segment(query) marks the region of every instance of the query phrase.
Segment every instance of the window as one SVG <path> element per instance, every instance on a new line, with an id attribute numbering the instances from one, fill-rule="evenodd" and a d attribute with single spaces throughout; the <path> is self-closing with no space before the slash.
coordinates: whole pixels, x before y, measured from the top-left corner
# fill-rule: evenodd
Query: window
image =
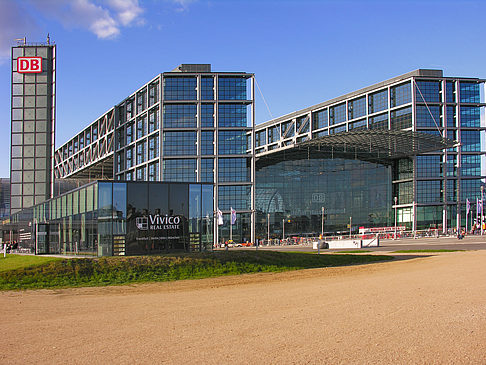
<path id="1" fill-rule="evenodd" d="M 154 162 L 154 163 L 149 164 L 148 169 L 148 180 L 151 181 L 157 181 L 159 180 L 158 176 L 159 164 L 158 162 Z"/>
<path id="2" fill-rule="evenodd" d="M 136 138 L 139 139 L 146 135 L 145 129 L 147 117 L 146 115 L 143 116 L 137 119 L 137 134 Z"/>
<path id="3" fill-rule="evenodd" d="M 477 152 L 481 151 L 480 140 L 480 132 L 478 131 L 463 131 L 465 130 L 461 131 L 461 151 L 466 152 Z"/>
<path id="4" fill-rule="evenodd" d="M 264 129 L 263 131 L 259 131 L 255 133 L 255 137 L 256 141 L 255 142 L 255 146 L 256 148 L 262 146 L 266 144 L 266 132 Z"/>
<path id="5" fill-rule="evenodd" d="M 164 77 L 164 100 L 197 100 L 197 94 L 196 90 L 197 82 L 196 77 Z"/>
<path id="6" fill-rule="evenodd" d="M 130 123 L 126 125 L 126 134 L 125 132 L 126 138 L 126 143 L 127 145 L 134 141 L 133 136 L 133 131 L 134 127 L 133 123 Z"/>
<path id="7" fill-rule="evenodd" d="M 362 98 L 355 99 L 348 102 L 348 118 L 349 120 L 361 117 L 365 115 L 366 115 L 366 97 L 360 97 Z"/>
<path id="8" fill-rule="evenodd" d="M 219 140 L 218 153 L 221 154 L 246 154 L 246 132 L 242 131 L 219 131 L 218 140 Z"/>
<path id="9" fill-rule="evenodd" d="M 136 163 L 137 165 L 142 163 L 145 162 L 145 155 L 146 145 L 146 141 L 142 141 L 142 142 L 137 143 L 137 159 Z"/>
<path id="10" fill-rule="evenodd" d="M 164 128 L 196 128 L 197 124 L 196 119 L 196 104 L 168 104 L 164 105 L 163 112 L 163 118 Z"/>
<path id="11" fill-rule="evenodd" d="M 218 98 L 221 100 L 246 100 L 246 78 L 226 77 L 219 77 L 218 86 Z"/>
<path id="12" fill-rule="evenodd" d="M 350 122 L 349 125 L 349 130 L 360 130 L 367 129 L 367 126 L 366 119 L 362 119 L 354 122 Z"/>
<path id="13" fill-rule="evenodd" d="M 246 158 L 220 158 L 218 162 L 219 164 L 218 174 L 219 182 L 245 182 L 250 180 L 250 165 L 249 167 L 250 160 Z"/>
<path id="14" fill-rule="evenodd" d="M 300 134 L 308 133 L 309 131 L 309 123 L 310 119 L 309 115 L 303 115 L 305 116 L 298 117 L 296 120 L 296 125 L 297 133 Z"/>
<path id="15" fill-rule="evenodd" d="M 456 201 L 457 199 L 457 181 L 455 180 L 447 180 L 447 201 Z"/>
<path id="16" fill-rule="evenodd" d="M 201 159 L 201 182 L 213 182 L 214 180 L 214 163 L 213 159 L 208 159 L 205 158 Z"/>
<path id="17" fill-rule="evenodd" d="M 212 131 L 202 131 L 201 134 L 201 154 L 204 155 L 213 155 L 214 153 L 214 132 Z"/>
<path id="18" fill-rule="evenodd" d="M 159 153 L 159 136 L 160 135 L 156 134 L 153 136 L 149 137 L 148 142 L 149 149 L 148 152 L 148 159 L 150 160 L 155 158 L 158 157 Z"/>
<path id="19" fill-rule="evenodd" d="M 196 182 L 196 164 L 197 160 L 193 159 L 176 159 L 172 160 L 163 160 L 163 180 L 166 181 L 189 182 Z"/>
<path id="20" fill-rule="evenodd" d="M 197 155 L 196 144 L 196 132 L 164 132 L 164 140 L 163 147 L 164 155 L 168 156 L 185 155 Z"/>
<path id="21" fill-rule="evenodd" d="M 479 84 L 474 82 L 462 82 L 461 80 L 460 85 L 460 98 L 461 102 L 466 103 L 479 103 L 480 101 L 480 97 Z"/>
<path id="22" fill-rule="evenodd" d="M 218 111 L 219 127 L 247 127 L 247 106 L 239 104 L 219 104 Z"/>
<path id="23" fill-rule="evenodd" d="M 294 124 L 294 122 L 293 121 L 289 121 L 281 124 L 282 136 L 283 139 L 293 137 L 295 133 Z"/>
<path id="24" fill-rule="evenodd" d="M 460 123 L 461 123 L 461 127 L 478 128 L 481 126 L 480 123 L 480 108 L 478 107 L 462 106 L 460 108 L 460 114 L 461 118 Z"/>
<path id="25" fill-rule="evenodd" d="M 126 163 L 126 168 L 128 169 L 132 167 L 133 167 L 133 148 L 127 148 L 125 152 L 126 153 L 125 157 Z"/>
<path id="26" fill-rule="evenodd" d="M 277 142 L 280 138 L 279 130 L 278 126 L 273 126 L 275 127 L 270 127 L 268 130 L 268 143 L 272 143 Z"/>
<path id="27" fill-rule="evenodd" d="M 342 125 L 342 126 L 331 128 L 329 130 L 329 134 L 335 134 L 343 132 L 347 131 L 346 130 L 346 125 Z"/>
<path id="28" fill-rule="evenodd" d="M 204 100 L 213 100 L 214 98 L 214 81 L 213 77 L 201 77 L 201 99 Z"/>
<path id="29" fill-rule="evenodd" d="M 416 88 L 415 86 L 416 94 L 416 101 L 421 103 L 428 102 L 426 103 L 433 102 L 440 102 L 441 100 L 440 92 L 441 92 L 441 81 L 416 81 Z"/>
<path id="30" fill-rule="evenodd" d="M 417 118 L 416 123 L 417 127 L 434 127 L 432 128 L 442 127 L 441 108 L 440 106 L 424 106 L 418 105 L 416 108 L 416 116 Z"/>
<path id="31" fill-rule="evenodd" d="M 412 108 L 410 107 L 409 107 L 397 110 L 391 112 L 391 129 L 404 129 L 412 127 Z"/>
<path id="32" fill-rule="evenodd" d="M 346 103 L 342 103 L 342 104 L 329 108 L 329 121 L 330 121 L 329 125 L 333 125 L 342 122 L 346 121 Z"/>
<path id="33" fill-rule="evenodd" d="M 388 129 L 388 115 L 385 113 L 380 115 L 372 117 L 369 118 L 369 129 Z"/>
<path id="34" fill-rule="evenodd" d="M 446 101 L 447 103 L 451 103 L 455 102 L 455 83 L 452 81 L 447 81 L 446 84 Z"/>
<path id="35" fill-rule="evenodd" d="M 154 104 L 158 102 L 158 86 L 159 86 L 158 82 L 157 82 L 150 84 L 148 87 L 148 107 L 150 107 L 154 105 Z"/>
<path id="36" fill-rule="evenodd" d="M 457 156 L 455 155 L 447 155 L 446 169 L 446 176 L 449 177 L 454 177 L 456 176 L 457 166 Z"/>
<path id="37" fill-rule="evenodd" d="M 145 167 L 141 167 L 136 170 L 136 180 L 139 181 L 145 181 L 146 173 L 146 167 L 144 166 Z"/>
<path id="38" fill-rule="evenodd" d="M 466 199 L 469 199 L 471 203 L 475 201 L 476 199 L 481 198 L 480 194 L 480 190 L 482 183 L 480 179 L 469 179 L 465 180 L 461 180 L 460 184 L 461 192 L 461 199 L 464 203 Z"/>
<path id="39" fill-rule="evenodd" d="M 446 110 L 447 116 L 447 127 L 456 127 L 456 108 L 452 106 L 447 106 Z"/>
<path id="40" fill-rule="evenodd" d="M 370 114 L 382 111 L 388 108 L 388 90 L 382 90 L 384 91 L 377 92 L 369 95 L 368 98 L 369 109 L 368 112 Z"/>
<path id="41" fill-rule="evenodd" d="M 323 110 L 312 113 L 313 126 L 312 130 L 320 129 L 328 126 L 328 109 Z"/>
<path id="42" fill-rule="evenodd" d="M 212 104 L 201 104 L 201 127 L 204 128 L 213 128 L 214 126 L 214 105 Z"/>
<path id="43" fill-rule="evenodd" d="M 417 165 L 417 178 L 438 177 L 442 177 L 442 155 L 428 155 L 426 156 L 418 156 L 416 161 Z"/>
<path id="44" fill-rule="evenodd" d="M 151 109 L 149 112 L 148 121 L 148 133 L 151 133 L 158 129 L 159 129 L 159 121 L 158 110 L 156 107 L 155 109 Z"/>
<path id="45" fill-rule="evenodd" d="M 142 111 L 146 109 L 146 92 L 145 90 L 138 93 L 137 94 L 137 114 L 141 113 Z"/>
<path id="46" fill-rule="evenodd" d="M 409 81 L 408 83 L 402 84 L 397 86 L 391 87 L 390 92 L 391 96 L 391 107 L 394 107 L 402 105 L 411 102 L 411 89 Z"/>
<path id="47" fill-rule="evenodd" d="M 231 207 L 237 211 L 250 209 L 250 198 L 251 188 L 248 186 L 220 186 L 218 191 L 219 205 L 220 210 L 229 210 Z"/>
<path id="48" fill-rule="evenodd" d="M 443 182 L 436 180 L 429 181 L 417 181 L 417 203 L 433 203 L 442 202 L 442 190 Z"/>
<path id="49" fill-rule="evenodd" d="M 481 156 L 477 155 L 462 155 L 461 158 L 461 174 L 464 176 L 481 176 L 481 162 L 480 160 Z"/>

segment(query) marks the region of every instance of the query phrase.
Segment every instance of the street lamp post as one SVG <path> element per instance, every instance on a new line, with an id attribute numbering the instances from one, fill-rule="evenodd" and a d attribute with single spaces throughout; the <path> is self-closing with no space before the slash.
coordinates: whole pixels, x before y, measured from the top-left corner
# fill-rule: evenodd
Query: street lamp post
<path id="1" fill-rule="evenodd" d="M 324 237 L 324 215 L 325 209 L 326 208 L 322 207 L 322 214 L 321 235 L 322 240 Z"/>
<path id="2" fill-rule="evenodd" d="M 285 219 L 282 219 L 282 242 L 285 238 Z"/>
<path id="3" fill-rule="evenodd" d="M 394 234 L 394 238 L 396 241 L 397 237 L 397 201 L 398 199 L 395 195 L 394 199 L 395 211 L 395 219 Z"/>
<path id="4" fill-rule="evenodd" d="M 351 240 L 352 232 L 352 217 L 350 217 L 350 221 L 349 228 L 350 229 L 349 232 L 349 237 Z"/>
<path id="5" fill-rule="evenodd" d="M 267 213 L 267 245 L 270 245 L 270 213 Z"/>

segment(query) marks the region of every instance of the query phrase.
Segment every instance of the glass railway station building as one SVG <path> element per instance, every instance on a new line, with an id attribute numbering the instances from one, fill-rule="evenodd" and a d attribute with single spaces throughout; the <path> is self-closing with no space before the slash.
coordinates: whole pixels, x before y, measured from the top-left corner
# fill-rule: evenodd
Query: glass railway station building
<path id="1" fill-rule="evenodd" d="M 399 225 L 415 230 L 434 228 L 445 231 L 465 226 L 466 198 L 474 205 L 480 196 L 484 177 L 485 130 L 483 80 L 478 78 L 444 77 L 441 70 L 417 70 L 260 124 L 255 123 L 255 83 L 253 74 L 242 72 L 213 72 L 210 65 L 183 65 L 158 75 L 98 118 L 59 148 L 54 149 L 55 45 L 23 45 L 13 48 L 12 87 L 11 218 L 3 223 L 4 240 L 15 238 L 22 246 L 35 248 L 36 253 L 82 253 L 99 256 L 157 253 L 177 250 L 192 251 L 210 250 L 215 242 L 226 242 L 230 236 L 230 208 L 236 209 L 237 219 L 231 230 L 235 242 L 252 242 L 266 238 L 268 229 L 272 237 L 321 234 L 322 208 L 325 213 L 325 232 L 346 231 L 351 216 L 353 228 L 393 226 L 396 212 Z M 18 58 L 39 54 L 42 47 L 52 49 L 44 69 L 52 78 L 18 72 Z M 50 92 L 44 114 L 43 98 L 35 92 Z M 217 210 L 223 211 L 224 225 L 217 225 Z M 48 88 L 37 88 L 43 79 Z"/>

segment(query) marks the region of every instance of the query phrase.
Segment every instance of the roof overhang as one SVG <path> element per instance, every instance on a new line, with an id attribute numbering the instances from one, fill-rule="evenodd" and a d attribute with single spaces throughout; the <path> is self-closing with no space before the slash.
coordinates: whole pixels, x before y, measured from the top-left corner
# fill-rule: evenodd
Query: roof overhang
<path id="1" fill-rule="evenodd" d="M 285 159 L 289 160 L 319 158 L 339 158 L 354 159 L 389 165 L 396 159 L 415 156 L 419 154 L 442 150 L 456 146 L 457 142 L 437 135 L 421 132 L 416 132 L 409 130 L 359 130 L 340 133 L 313 139 L 296 144 L 282 150 L 278 149 L 257 155 L 258 168 L 276 163 Z"/>

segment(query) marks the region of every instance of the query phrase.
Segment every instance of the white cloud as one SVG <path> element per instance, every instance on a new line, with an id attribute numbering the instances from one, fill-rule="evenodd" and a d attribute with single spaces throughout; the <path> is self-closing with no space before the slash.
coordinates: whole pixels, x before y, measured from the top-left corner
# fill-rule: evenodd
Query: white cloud
<path id="1" fill-rule="evenodd" d="M 80 28 L 89 30 L 101 39 L 109 39 L 114 38 L 120 34 L 121 28 L 133 24 L 143 24 L 143 18 L 141 17 L 143 10 L 140 6 L 138 0 L 114 0 L 100 1 L 97 3 L 93 0 L 29 0 L 30 4 L 40 11 L 44 16 L 55 19 L 60 22 L 67 28 Z"/>
<path id="2" fill-rule="evenodd" d="M 178 5 L 177 11 L 183 11 L 187 10 L 188 6 L 193 3 L 197 1 L 198 0 L 172 0 L 170 1 Z"/>

